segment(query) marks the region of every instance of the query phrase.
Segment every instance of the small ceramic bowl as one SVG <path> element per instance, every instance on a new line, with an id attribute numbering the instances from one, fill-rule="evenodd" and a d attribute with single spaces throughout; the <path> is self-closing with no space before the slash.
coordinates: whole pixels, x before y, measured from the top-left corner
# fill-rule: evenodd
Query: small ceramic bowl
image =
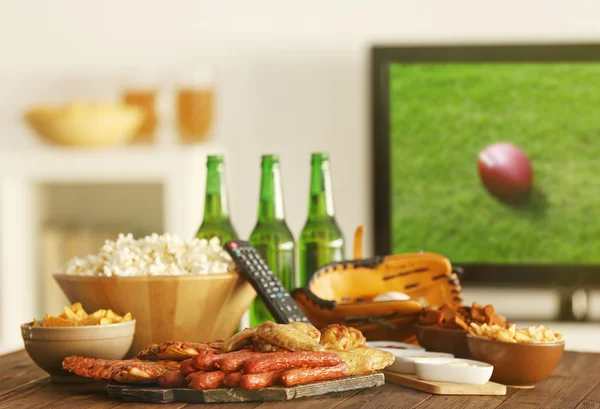
<path id="1" fill-rule="evenodd" d="M 136 320 L 115 324 L 88 326 L 64 327 L 31 327 L 32 323 L 22 324 L 21 330 L 25 348 L 30 357 L 37 365 L 51 376 L 52 382 L 72 382 L 81 379 L 69 373 L 62 368 L 62 359 L 73 355 L 93 358 L 110 359 L 123 359 L 132 345 L 134 336 Z"/>
<path id="2" fill-rule="evenodd" d="M 468 334 L 467 340 L 468 347 L 473 358 L 490 364 L 494 366 L 492 381 L 509 386 L 526 388 L 534 386 L 550 376 L 560 361 L 565 347 L 565 341 L 554 343 L 510 343 L 478 337 Z"/>
<path id="3" fill-rule="evenodd" d="M 450 329 L 440 328 L 436 326 L 427 326 L 416 324 L 418 343 L 427 350 L 433 352 L 442 352 L 454 355 L 456 358 L 471 359 L 472 357 L 467 346 L 466 331 L 457 329 Z"/>
<path id="4" fill-rule="evenodd" d="M 444 382 L 464 384 L 484 385 L 490 380 L 494 367 L 486 363 L 467 359 L 441 358 L 426 358 L 415 361 L 416 376 L 420 379 L 430 381 Z"/>
<path id="5" fill-rule="evenodd" d="M 385 369 L 393 372 L 407 374 L 415 374 L 416 372 L 415 361 L 432 358 L 454 358 L 453 354 L 435 352 L 415 351 L 411 354 L 408 354 L 400 356 L 396 356 L 394 363 Z"/>

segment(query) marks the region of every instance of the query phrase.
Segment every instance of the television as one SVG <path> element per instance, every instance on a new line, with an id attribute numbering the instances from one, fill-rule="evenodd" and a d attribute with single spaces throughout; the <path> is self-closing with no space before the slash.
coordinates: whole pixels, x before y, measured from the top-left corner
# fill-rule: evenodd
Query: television
<path id="1" fill-rule="evenodd" d="M 374 46 L 371 51 L 371 78 L 375 251 L 379 255 L 426 251 L 444 254 L 454 265 L 462 268 L 461 282 L 484 286 L 527 286 L 563 288 L 588 288 L 600 285 L 600 44 L 514 45 L 404 46 Z"/>

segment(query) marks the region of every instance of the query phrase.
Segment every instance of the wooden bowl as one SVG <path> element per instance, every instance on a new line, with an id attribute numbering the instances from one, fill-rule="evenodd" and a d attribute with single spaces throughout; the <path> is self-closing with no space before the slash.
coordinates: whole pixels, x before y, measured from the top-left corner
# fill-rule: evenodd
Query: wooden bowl
<path id="1" fill-rule="evenodd" d="M 67 327 L 32 327 L 32 323 L 22 324 L 21 331 L 25 348 L 31 359 L 42 369 L 48 373 L 53 383 L 78 382 L 84 379 L 69 373 L 62 368 L 62 359 L 73 355 L 104 359 L 121 359 L 126 356 L 133 342 L 136 324 L 136 320 L 123 323 L 104 325 Z"/>
<path id="2" fill-rule="evenodd" d="M 473 359 L 491 364 L 495 367 L 491 380 L 508 386 L 525 388 L 534 386 L 548 377 L 554 370 L 560 361 L 565 347 L 565 341 L 554 343 L 510 343 L 486 339 L 467 334 L 467 344 Z"/>
<path id="3" fill-rule="evenodd" d="M 467 332 L 463 330 L 442 328 L 435 326 L 428 326 L 417 324 L 417 338 L 420 345 L 428 351 L 435 352 L 441 352 L 453 354 L 456 358 L 473 359 L 469 351 L 467 344 Z"/>
<path id="4" fill-rule="evenodd" d="M 208 275 L 131 277 L 99 277 L 56 274 L 54 277 L 71 303 L 79 301 L 89 313 L 99 309 L 111 309 L 120 315 L 130 312 L 137 321 L 136 331 L 130 354 L 134 354 L 150 344 L 173 340 L 196 342 L 226 339 L 235 332 L 244 312 L 249 306 L 256 294 L 251 285 L 237 273 Z"/>

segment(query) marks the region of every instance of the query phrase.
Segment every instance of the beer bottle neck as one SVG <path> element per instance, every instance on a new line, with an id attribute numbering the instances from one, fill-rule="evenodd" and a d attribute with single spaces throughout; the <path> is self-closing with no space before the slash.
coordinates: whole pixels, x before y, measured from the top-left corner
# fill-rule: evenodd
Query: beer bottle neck
<path id="1" fill-rule="evenodd" d="M 207 171 L 206 188 L 204 210 L 204 221 L 224 221 L 229 219 L 229 206 L 224 169 L 224 165 L 222 161 L 209 161 L 207 167 Z"/>
<path id="2" fill-rule="evenodd" d="M 262 165 L 261 183 L 258 213 L 258 222 L 282 221 L 285 217 L 283 195 L 280 173 L 279 164 L 277 160 L 270 157 L 264 157 Z"/>
<path id="3" fill-rule="evenodd" d="M 332 219 L 335 213 L 329 162 L 327 158 L 313 157 L 312 161 L 311 172 L 310 197 L 309 202 L 308 220 L 323 220 Z"/>

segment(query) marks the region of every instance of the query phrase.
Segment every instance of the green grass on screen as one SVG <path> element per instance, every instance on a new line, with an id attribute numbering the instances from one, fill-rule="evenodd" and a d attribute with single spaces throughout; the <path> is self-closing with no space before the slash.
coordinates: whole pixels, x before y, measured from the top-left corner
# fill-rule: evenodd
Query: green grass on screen
<path id="1" fill-rule="evenodd" d="M 395 253 L 423 250 L 443 253 L 455 262 L 600 264 L 600 64 L 424 64 L 398 65 L 390 67 L 390 103 L 392 194 L 392 248 Z M 489 195 L 479 180 L 477 162 L 479 151 L 494 142 L 511 142 L 522 148 L 531 159 L 534 171 L 534 191 L 529 204 L 518 206 L 505 205 Z"/>

